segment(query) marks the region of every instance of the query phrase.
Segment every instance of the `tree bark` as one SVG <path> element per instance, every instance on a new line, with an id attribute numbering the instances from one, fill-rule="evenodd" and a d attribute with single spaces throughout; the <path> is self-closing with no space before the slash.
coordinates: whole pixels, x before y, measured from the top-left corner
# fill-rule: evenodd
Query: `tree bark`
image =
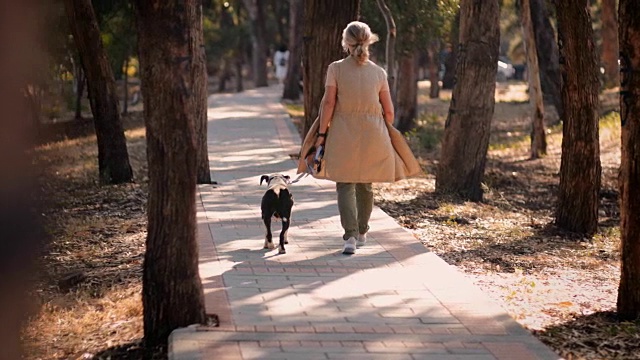
<path id="1" fill-rule="evenodd" d="M 287 73 L 284 84 L 283 95 L 283 99 L 294 100 L 299 100 L 301 92 L 299 81 L 301 73 L 301 56 L 303 44 L 302 36 L 303 32 L 304 5 L 302 0 L 289 0 L 290 9 L 289 28 L 289 45 L 288 47 L 290 52 Z"/>
<path id="2" fill-rule="evenodd" d="M 65 8 L 74 39 L 79 52 L 86 75 L 98 146 L 99 179 L 102 184 L 117 184 L 131 181 L 133 177 L 132 169 L 129 162 L 126 140 L 120 116 L 114 76 L 103 46 L 95 14 L 90 0 L 64 0 Z"/>
<path id="3" fill-rule="evenodd" d="M 357 20 L 360 7 L 360 0 L 305 0 L 304 31 L 303 75 L 304 91 L 304 102 L 305 122 L 302 134 L 306 134 L 318 114 L 320 105 L 324 92 L 327 68 L 331 62 L 341 59 L 345 55 L 341 44 L 343 28 L 350 22 Z"/>
<path id="4" fill-rule="evenodd" d="M 620 99 L 622 144 L 621 149 L 620 188 L 621 275 L 618 293 L 617 306 L 618 315 L 623 319 L 631 321 L 640 318 L 640 191 L 640 145 L 640 64 L 640 3 L 633 0 L 619 0 L 619 31 L 621 66 L 621 86 Z"/>
<path id="5" fill-rule="evenodd" d="M 82 67 L 83 66 L 77 66 L 76 73 L 76 94 L 75 115 L 74 119 L 79 120 L 83 119 L 82 114 L 82 100 L 84 93 L 86 81 Z"/>
<path id="6" fill-rule="evenodd" d="M 459 40 L 460 32 L 460 13 L 459 9 L 455 16 L 449 36 L 449 43 L 448 47 L 450 47 L 448 56 L 444 60 L 445 71 L 443 76 L 442 83 L 443 83 L 442 88 L 445 89 L 453 89 L 455 85 L 455 81 L 457 64 L 457 57 Z"/>
<path id="7" fill-rule="evenodd" d="M 288 32 L 289 32 L 288 23 L 289 10 L 287 6 L 289 2 L 281 0 L 271 0 L 269 6 L 270 4 L 270 10 L 275 18 L 275 23 L 277 31 L 275 36 L 270 37 L 272 38 L 276 38 L 276 43 L 284 44 L 288 42 L 287 40 Z"/>
<path id="8" fill-rule="evenodd" d="M 536 51 L 535 37 L 531 17 L 530 4 L 529 0 L 522 0 L 521 5 L 521 13 L 523 36 L 526 52 L 528 74 L 529 96 L 529 102 L 532 109 L 531 121 L 532 119 L 531 135 L 530 155 L 532 159 L 537 159 L 546 154 L 546 150 L 547 144 L 546 140 L 544 110 L 539 71 L 537 49 Z"/>
<path id="9" fill-rule="evenodd" d="M 538 58 L 541 87 L 546 102 L 553 104 L 558 115 L 558 121 L 553 123 L 556 124 L 562 120 L 564 111 L 562 103 L 561 86 L 561 79 L 559 61 L 559 53 L 555 34 L 550 19 L 550 15 L 545 0 L 530 0 L 531 14 L 532 21 L 535 37 L 535 41 Z"/>
<path id="10" fill-rule="evenodd" d="M 218 87 L 217 91 L 220 93 L 226 92 L 227 86 L 227 81 L 229 81 L 231 77 L 231 59 L 223 56 L 220 61 L 218 83 Z"/>
<path id="11" fill-rule="evenodd" d="M 242 71 L 243 69 L 243 62 L 244 64 L 242 52 L 238 52 L 234 58 L 235 71 L 236 87 L 236 89 L 235 87 L 236 92 L 240 92 L 244 91 L 243 80 L 243 75 Z"/>
<path id="12" fill-rule="evenodd" d="M 199 50 L 194 57 L 192 65 L 196 74 L 193 92 L 194 92 L 193 101 L 195 101 L 196 117 L 195 127 L 197 153 L 196 157 L 197 161 L 196 180 L 198 184 L 210 184 L 212 181 L 208 153 L 208 143 L 207 139 L 208 133 L 208 77 L 206 65 L 206 57 L 204 39 L 202 1 L 197 1 L 197 21 L 193 29 L 197 42 L 195 46 Z"/>
<path id="13" fill-rule="evenodd" d="M 148 231 L 143 269 L 143 297 L 145 342 L 149 346 L 165 343 L 170 332 L 176 328 L 204 322 L 204 298 L 198 270 L 198 250 L 196 238 L 196 218 L 195 214 L 197 159 L 196 123 L 200 120 L 195 98 L 199 96 L 195 87 L 203 73 L 197 64 L 201 55 L 198 30 L 200 0 L 135 0 L 138 34 L 138 50 L 140 59 L 146 130 L 149 177 L 148 216 Z"/>
<path id="14" fill-rule="evenodd" d="M 122 115 L 127 115 L 128 111 L 128 105 L 129 99 L 128 88 L 129 74 L 128 76 L 129 60 L 129 54 L 126 55 L 124 66 L 124 73 L 123 92 L 123 96 Z"/>
<path id="15" fill-rule="evenodd" d="M 397 30 L 393 15 L 384 0 L 376 0 L 378 6 L 384 18 L 387 29 L 387 34 L 385 50 L 385 54 L 386 68 L 391 97 L 393 104 L 397 104 L 397 95 L 396 62 L 395 55 Z"/>
<path id="16" fill-rule="evenodd" d="M 264 87 L 268 86 L 267 75 L 267 62 L 266 39 L 265 37 L 267 32 L 264 13 L 264 2 L 259 0 L 243 0 L 249 14 L 251 20 L 250 25 L 252 44 L 252 62 L 254 82 L 256 87 Z"/>
<path id="17" fill-rule="evenodd" d="M 432 99 L 439 98 L 440 87 L 439 82 L 439 75 L 440 61 L 439 57 L 440 47 L 440 40 L 434 40 L 430 42 L 428 49 L 428 73 L 430 84 L 430 90 L 429 97 Z"/>
<path id="18" fill-rule="evenodd" d="M 598 60 L 594 43 L 592 26 L 586 0 L 558 1 L 557 6 L 557 17 L 558 15 L 560 64 L 563 82 L 562 94 L 565 113 L 563 127 L 562 151 L 558 203 L 555 222 L 562 229 L 591 236 L 597 231 L 600 181 L 601 169 L 599 154 L 598 116 L 599 100 Z"/>
<path id="19" fill-rule="evenodd" d="M 413 51 L 408 51 L 400 54 L 397 90 L 396 123 L 396 128 L 402 132 L 408 132 L 416 127 L 415 119 L 417 114 L 417 94 L 418 90 L 417 73 L 417 53 Z"/>
<path id="20" fill-rule="evenodd" d="M 602 10 L 602 27 L 601 31 L 602 37 L 602 53 L 601 57 L 603 65 L 605 71 L 604 76 L 604 87 L 609 88 L 614 87 L 619 85 L 619 76 L 618 59 L 619 55 L 618 46 L 618 23 L 616 15 L 616 0 L 602 0 L 601 8 Z"/>
<path id="21" fill-rule="evenodd" d="M 494 98 L 499 45 L 499 7 L 498 0 L 462 0 L 460 6 L 460 42 L 458 50 L 455 85 L 446 122 L 441 154 L 436 179 L 436 191 L 443 193 L 454 193 L 472 201 L 482 201 L 481 182 L 483 178 L 489 141 L 490 128 L 495 102 Z"/>

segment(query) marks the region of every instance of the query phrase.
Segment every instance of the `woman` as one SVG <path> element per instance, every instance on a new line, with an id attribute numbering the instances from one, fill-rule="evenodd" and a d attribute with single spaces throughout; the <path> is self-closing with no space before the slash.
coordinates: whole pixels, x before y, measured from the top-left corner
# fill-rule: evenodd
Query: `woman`
<path id="1" fill-rule="evenodd" d="M 285 45 L 280 45 L 274 55 L 275 75 L 279 83 L 283 83 L 286 77 L 289 56 L 289 52 Z"/>
<path id="2" fill-rule="evenodd" d="M 369 45 L 377 41 L 379 37 L 372 33 L 367 24 L 355 21 L 348 24 L 342 34 L 342 46 L 350 56 L 329 65 L 326 78 L 325 90 L 319 116 L 305 139 L 301 153 L 307 154 L 322 145 L 325 149 L 321 170 L 313 176 L 335 181 L 338 195 L 338 205 L 345 241 L 342 253 L 350 255 L 355 253 L 357 247 L 365 246 L 373 204 L 372 182 L 393 182 L 420 172 L 420 168 L 400 133 L 391 126 L 394 119 L 394 111 L 385 70 L 369 60 Z M 297 172 L 305 172 L 306 162 L 302 157 Z"/>

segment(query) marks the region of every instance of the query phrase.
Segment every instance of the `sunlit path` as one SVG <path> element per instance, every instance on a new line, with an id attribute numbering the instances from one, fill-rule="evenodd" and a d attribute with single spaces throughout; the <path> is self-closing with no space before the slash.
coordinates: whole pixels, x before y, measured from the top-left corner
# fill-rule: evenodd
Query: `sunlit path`
<path id="1" fill-rule="evenodd" d="M 290 186 L 295 202 L 286 255 L 262 249 L 264 232 L 260 216 L 260 200 L 266 188 L 258 185 L 262 174 L 281 172 L 295 176 L 295 163 L 288 155 L 297 152 L 300 139 L 279 102 L 281 88 L 273 86 L 237 94 L 215 95 L 209 98 L 209 156 L 214 179 L 218 185 L 200 185 L 197 207 L 200 248 L 200 273 L 205 291 L 207 312 L 219 314 L 221 325 L 216 328 L 193 327 L 174 331 L 170 340 L 169 359 L 517 359 L 558 359 L 556 355 L 519 325 L 452 266 L 446 264 L 378 208 L 374 209 L 368 243 L 353 256 L 342 255 L 341 231 L 333 183 L 307 178 Z M 276 223 L 273 230 L 279 234 L 280 224 Z"/>

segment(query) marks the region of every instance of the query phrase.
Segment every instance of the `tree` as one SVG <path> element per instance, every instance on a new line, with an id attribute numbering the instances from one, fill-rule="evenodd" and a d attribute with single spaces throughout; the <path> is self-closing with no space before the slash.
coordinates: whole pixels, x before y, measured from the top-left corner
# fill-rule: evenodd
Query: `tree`
<path id="1" fill-rule="evenodd" d="M 543 94 L 547 102 L 553 104 L 559 117 L 558 123 L 563 117 L 563 110 L 561 90 L 561 82 L 558 47 L 554 30 L 550 20 L 550 15 L 546 5 L 546 0 L 530 0 L 531 14 L 532 21 L 535 37 L 536 50 L 538 57 L 540 80 Z"/>
<path id="2" fill-rule="evenodd" d="M 301 74 L 301 57 L 303 42 L 302 36 L 303 32 L 303 19 L 304 13 L 303 0 L 290 0 L 289 39 L 289 45 L 288 47 L 290 52 L 286 77 L 284 82 L 283 99 L 294 100 L 299 100 L 301 91 L 299 82 Z"/>
<path id="3" fill-rule="evenodd" d="M 440 89 L 439 80 L 440 58 L 439 56 L 440 54 L 441 41 L 437 39 L 430 41 L 427 52 L 428 58 L 428 76 L 430 83 L 430 90 L 429 97 L 432 99 L 439 98 Z"/>
<path id="4" fill-rule="evenodd" d="M 122 115 L 128 114 L 129 90 L 129 63 L 137 41 L 135 33 L 130 30 L 134 25 L 133 11 L 131 3 L 127 0 L 92 0 L 93 5 L 101 32 L 101 36 L 108 57 L 110 61 L 115 79 L 123 79 L 122 86 L 122 91 L 123 95 L 122 104 Z"/>
<path id="5" fill-rule="evenodd" d="M 196 323 L 203 323 L 205 317 L 203 291 L 198 272 L 198 250 L 196 238 L 196 159 L 197 151 L 195 127 L 199 117 L 196 103 L 197 91 L 194 86 L 199 83 L 203 72 L 195 65 L 201 55 L 198 30 L 201 17 L 201 2 L 197 0 L 136 0 L 135 5 L 139 43 L 138 50 L 141 67 L 142 89 L 144 101 L 149 174 L 148 231 L 143 269 L 143 297 L 145 342 L 149 347 L 164 343 L 173 329 Z"/>
<path id="6" fill-rule="evenodd" d="M 546 154 L 546 141 L 544 111 L 538 62 L 538 58 L 535 41 L 535 37 L 531 17 L 530 4 L 529 0 L 522 0 L 521 7 L 521 14 L 523 34 L 523 39 L 525 44 L 526 52 L 528 75 L 528 79 L 530 104 L 532 108 L 532 118 L 530 155 L 532 159 L 536 159 Z"/>
<path id="7" fill-rule="evenodd" d="M 304 27 L 303 79 L 304 87 L 304 105 L 305 121 L 303 134 L 307 133 L 313 122 L 318 115 L 320 104 L 324 93 L 326 72 L 330 63 L 343 57 L 344 53 L 341 43 L 343 30 L 349 22 L 357 20 L 360 6 L 360 0 L 305 0 Z"/>
<path id="8" fill-rule="evenodd" d="M 417 113 L 417 85 L 420 55 L 425 53 L 428 48 L 433 47 L 432 68 L 435 79 L 432 83 L 432 91 L 437 91 L 437 80 L 439 61 L 439 49 L 440 39 L 449 32 L 450 27 L 458 7 L 458 0 L 428 0 L 424 1 L 402 0 L 395 0 L 388 3 L 388 10 L 393 16 L 396 28 L 394 57 L 397 61 L 395 85 L 396 91 L 394 102 L 396 106 L 396 113 L 395 126 L 404 133 L 416 127 L 415 120 Z M 378 20 L 380 14 L 379 7 L 372 12 L 373 2 L 369 2 L 367 6 L 363 2 L 363 15 L 368 19 L 372 19 L 370 26 L 380 28 L 383 22 Z M 386 29 L 387 21 L 383 21 Z M 386 46 L 387 53 L 390 48 Z"/>
<path id="9" fill-rule="evenodd" d="M 78 49 L 86 75 L 91 107 L 94 118 L 95 129 L 97 137 L 99 174 L 100 182 L 104 184 L 117 184 L 131 181 L 133 176 L 132 169 L 129 162 L 126 141 L 118 107 L 118 102 L 114 77 L 102 44 L 100 33 L 95 14 L 90 0 L 64 0 L 65 8 L 74 39 Z"/>
<path id="10" fill-rule="evenodd" d="M 385 53 L 385 58 L 386 68 L 390 91 L 392 101 L 395 105 L 397 101 L 396 82 L 396 62 L 395 58 L 396 46 L 396 24 L 392 13 L 384 0 L 376 0 L 378 6 L 384 18 L 387 30 Z"/>
<path id="11" fill-rule="evenodd" d="M 598 114 L 599 100 L 598 61 L 593 38 L 593 30 L 586 0 L 557 1 L 557 9 L 560 62 L 563 81 L 562 92 L 564 111 L 562 150 L 558 202 L 555 220 L 556 225 L 565 230 L 592 236 L 597 230 L 601 167 L 599 155 Z"/>
<path id="12" fill-rule="evenodd" d="M 84 92 L 86 81 L 82 67 L 76 65 L 74 70 L 74 76 L 76 97 L 75 110 L 75 114 L 74 118 L 77 120 L 82 120 L 82 99 L 84 95 Z"/>
<path id="13" fill-rule="evenodd" d="M 197 144 L 197 163 L 196 180 L 198 184 L 211 184 L 211 174 L 208 153 L 208 143 L 207 139 L 208 133 L 208 115 L 207 111 L 208 107 L 208 82 L 206 64 L 206 58 L 204 40 L 202 7 L 199 5 L 199 16 L 194 29 L 193 29 L 197 35 L 195 48 L 198 49 L 197 56 L 194 56 L 192 65 L 194 71 L 198 74 L 195 77 L 196 81 L 193 85 L 193 89 L 196 113 L 195 131 Z"/>
<path id="14" fill-rule="evenodd" d="M 444 47 L 448 50 L 446 56 L 443 60 L 445 70 L 442 81 L 442 89 L 454 89 L 457 65 L 458 48 L 460 29 L 460 11 L 456 12 L 449 36 L 449 43 Z"/>
<path id="15" fill-rule="evenodd" d="M 268 86 L 267 77 L 267 63 L 266 56 L 267 52 L 266 45 L 266 28 L 264 10 L 264 2 L 257 0 L 243 0 L 244 4 L 248 11 L 251 20 L 250 24 L 252 44 L 252 62 L 254 81 L 256 87 L 264 87 Z"/>
<path id="16" fill-rule="evenodd" d="M 616 86 L 619 84 L 618 54 L 618 24 L 616 16 L 616 0 L 602 0 L 601 7 L 602 12 L 601 13 L 602 27 L 601 31 L 602 37 L 602 53 L 601 57 L 604 70 L 604 86 L 608 88 Z"/>
<path id="17" fill-rule="evenodd" d="M 37 190 L 32 158 L 34 151 L 33 136 L 29 111 L 25 105 L 24 89 L 32 83 L 34 75 L 45 73 L 47 54 L 41 50 L 48 44 L 42 37 L 52 29 L 41 25 L 45 14 L 45 8 L 54 5 L 33 0 L 19 1 L 1 1 L 0 21 L 12 32 L 0 38 L 0 48 L 5 49 L 0 59 L 0 72 L 2 80 L 0 84 L 0 107 L 2 111 L 0 118 L 0 184 L 0 277 L 0 318 L 3 324 L 0 334 L 0 345 L 3 359 L 24 359 L 21 332 L 40 304 L 35 297 L 36 289 L 31 286 L 41 270 L 39 256 L 44 253 L 44 232 L 39 221 L 44 218 L 34 202 L 35 198 L 48 195 L 44 192 L 33 196 Z"/>
<path id="18" fill-rule="evenodd" d="M 482 200 L 481 182 L 484 172 L 489 141 L 491 119 L 493 115 L 495 102 L 494 97 L 499 45 L 499 7 L 498 0 L 484 0 L 480 2 L 471 0 L 462 0 L 460 6 L 460 42 L 458 48 L 455 85 L 446 122 L 440 161 L 436 178 L 436 192 L 455 193 L 475 202 Z"/>
<path id="19" fill-rule="evenodd" d="M 399 70 L 398 72 L 396 108 L 395 115 L 396 113 L 395 127 L 402 132 L 407 132 L 416 127 L 415 119 L 417 114 L 417 104 L 418 82 L 417 75 L 418 71 L 417 60 L 417 51 L 412 49 L 403 49 L 399 54 Z M 407 37 L 410 42 L 415 38 L 415 29 L 410 29 L 402 37 Z"/>
<path id="20" fill-rule="evenodd" d="M 619 0 L 619 43 L 621 62 L 621 86 L 620 99 L 622 144 L 621 149 L 620 188 L 621 275 L 618 293 L 617 308 L 619 317 L 626 320 L 634 320 L 640 318 L 640 193 L 638 189 L 640 185 L 640 116 L 640 78 L 634 67 L 640 64 L 640 10 L 640 3 L 633 0 Z"/>

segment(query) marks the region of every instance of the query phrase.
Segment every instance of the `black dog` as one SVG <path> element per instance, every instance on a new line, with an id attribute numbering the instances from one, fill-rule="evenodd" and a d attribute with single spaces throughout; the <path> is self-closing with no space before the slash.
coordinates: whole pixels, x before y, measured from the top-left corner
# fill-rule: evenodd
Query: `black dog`
<path id="1" fill-rule="evenodd" d="M 275 249 L 272 239 L 271 224 L 271 218 L 281 219 L 282 223 L 282 229 L 280 234 L 279 249 L 280 254 L 286 253 L 284 245 L 288 243 L 287 238 L 287 232 L 290 225 L 292 207 L 293 205 L 293 198 L 288 189 L 287 185 L 290 179 L 289 175 L 275 174 L 270 175 L 262 175 L 260 182 L 261 186 L 264 180 L 268 182 L 269 187 L 262 199 L 261 206 L 262 218 L 266 228 L 266 234 L 264 246 L 265 249 Z"/>

